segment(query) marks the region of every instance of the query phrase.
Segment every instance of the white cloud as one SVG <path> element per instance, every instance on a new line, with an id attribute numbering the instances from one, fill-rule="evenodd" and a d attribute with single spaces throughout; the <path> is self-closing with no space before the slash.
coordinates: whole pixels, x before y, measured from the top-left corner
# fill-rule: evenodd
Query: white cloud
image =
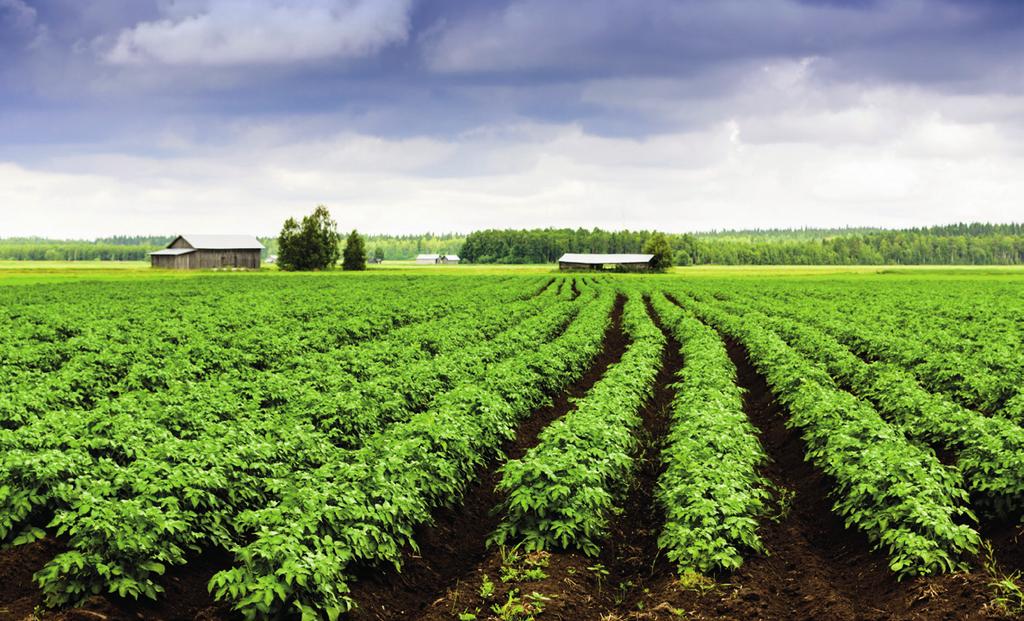
<path id="1" fill-rule="evenodd" d="M 488 227 L 583 226 L 651 228 L 679 231 L 725 228 L 858 225 L 911 226 L 969 220 L 1019 220 L 1020 199 L 1024 194 L 1024 156 L 1010 142 L 994 140 L 992 126 L 954 122 L 939 116 L 923 116 L 919 123 L 887 126 L 888 136 L 869 143 L 746 142 L 744 120 L 727 121 L 698 131 L 666 134 L 641 139 L 594 136 L 574 124 L 485 127 L 448 139 L 428 138 L 390 139 L 347 132 L 312 140 L 291 133 L 286 125 L 241 131 L 227 145 L 203 146 L 175 136 L 176 155 L 161 158 L 115 153 L 60 158 L 33 167 L 0 163 L 0 236 L 35 234 L 53 237 L 184 231 L 275 233 L 286 217 L 304 213 L 320 202 L 329 205 L 342 226 L 373 232 L 465 231 Z"/>
<path id="2" fill-rule="evenodd" d="M 46 42 L 48 35 L 48 31 L 45 25 L 39 23 L 37 11 L 23 0 L 0 0 L 0 36 L 3 36 L 4 27 L 12 29 L 19 37 L 28 36 L 27 48 L 37 48 Z"/>
<path id="3" fill-rule="evenodd" d="M 164 4 L 162 20 L 141 23 L 120 33 L 112 47 L 104 52 L 105 61 L 119 65 L 148 64 L 226 66 L 245 64 L 273 64 L 335 58 L 346 59 L 370 56 L 389 45 L 406 41 L 412 0 L 193 0 L 189 2 Z"/>

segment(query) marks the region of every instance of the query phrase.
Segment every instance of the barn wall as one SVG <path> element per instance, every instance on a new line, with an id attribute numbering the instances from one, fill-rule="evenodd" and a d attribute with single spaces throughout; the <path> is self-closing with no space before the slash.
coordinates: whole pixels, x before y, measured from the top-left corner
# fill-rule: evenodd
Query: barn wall
<path id="1" fill-rule="evenodd" d="M 195 252 L 175 256 L 157 255 L 151 256 L 153 267 L 172 269 L 209 269 L 227 267 L 233 267 L 255 269 L 260 268 L 260 250 L 199 250 Z"/>
<path id="2" fill-rule="evenodd" d="M 582 263 L 560 262 L 559 265 L 560 270 L 565 270 L 588 271 L 601 269 L 601 265 L 588 264 Z"/>
<path id="3" fill-rule="evenodd" d="M 559 270 L 586 271 L 600 271 L 604 269 L 604 265 L 583 263 L 563 262 L 559 262 Z M 649 263 L 617 263 L 612 265 L 615 271 L 647 271 L 651 268 Z"/>
<path id="4" fill-rule="evenodd" d="M 195 257 L 194 264 L 189 266 L 193 269 L 207 269 L 229 267 L 256 269 L 260 267 L 260 250 L 200 250 L 188 256 Z"/>

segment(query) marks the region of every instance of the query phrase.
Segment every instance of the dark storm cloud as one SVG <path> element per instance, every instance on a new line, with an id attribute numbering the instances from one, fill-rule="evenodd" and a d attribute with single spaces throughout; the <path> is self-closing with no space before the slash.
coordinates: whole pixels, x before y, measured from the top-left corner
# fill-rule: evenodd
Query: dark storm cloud
<path id="1" fill-rule="evenodd" d="M 332 124 L 380 135 L 451 135 L 479 125 L 525 121 L 578 122 L 591 132 L 637 136 L 709 122 L 706 103 L 746 88 L 743 78 L 765 64 L 814 58 L 806 79 L 827 84 L 900 84 L 960 93 L 1024 92 L 1024 3 L 1013 0 L 898 0 L 893 2 L 822 0 L 756 0 L 708 2 L 689 0 L 511 0 L 483 3 L 472 0 L 401 1 L 315 0 L 241 2 L 229 0 L 0 0 L 0 45 L 8 59 L 3 70 L 0 130 L 12 141 L 96 140 L 100 133 L 115 141 L 144 127 L 198 125 L 209 128 L 200 135 L 216 141 L 230 120 L 306 119 L 311 132 Z M 693 115 L 665 115 L 602 102 L 592 96 L 595 82 L 618 80 L 667 80 L 676 86 L 661 90 L 666 104 L 693 105 Z M 637 92 L 637 98 L 657 97 L 657 92 Z M 40 111 L 66 109 L 65 116 Z"/>

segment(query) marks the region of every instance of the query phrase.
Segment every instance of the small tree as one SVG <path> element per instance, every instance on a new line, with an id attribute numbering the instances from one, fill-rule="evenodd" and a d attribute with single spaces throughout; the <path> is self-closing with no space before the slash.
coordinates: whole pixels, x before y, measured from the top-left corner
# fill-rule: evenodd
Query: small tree
<path id="1" fill-rule="evenodd" d="M 281 269 L 291 271 L 302 271 L 326 269 L 335 266 L 339 257 L 340 235 L 337 231 L 337 224 L 332 218 L 326 207 L 319 205 L 310 216 L 303 217 L 301 224 L 290 218 L 285 222 L 278 240 L 279 253 L 278 264 Z"/>
<path id="2" fill-rule="evenodd" d="M 381 246 L 377 246 L 374 250 L 373 256 L 375 260 L 379 262 L 383 261 L 385 257 L 385 253 L 383 248 Z"/>
<path id="3" fill-rule="evenodd" d="M 654 255 L 651 264 L 655 270 L 663 271 L 673 265 L 673 252 L 671 244 L 667 236 L 659 232 L 653 234 L 645 243 L 643 247 L 643 252 Z"/>
<path id="4" fill-rule="evenodd" d="M 347 239 L 343 255 L 343 270 L 366 270 L 366 253 L 364 239 L 358 234 L 356 230 L 352 230 Z"/>

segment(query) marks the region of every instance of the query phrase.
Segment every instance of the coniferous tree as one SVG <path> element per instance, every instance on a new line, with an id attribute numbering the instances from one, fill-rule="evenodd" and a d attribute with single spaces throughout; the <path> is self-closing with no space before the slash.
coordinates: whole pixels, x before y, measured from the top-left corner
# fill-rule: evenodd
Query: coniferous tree
<path id="1" fill-rule="evenodd" d="M 366 255 L 365 244 L 363 239 L 354 228 L 347 238 L 343 259 L 343 270 L 366 270 Z"/>

